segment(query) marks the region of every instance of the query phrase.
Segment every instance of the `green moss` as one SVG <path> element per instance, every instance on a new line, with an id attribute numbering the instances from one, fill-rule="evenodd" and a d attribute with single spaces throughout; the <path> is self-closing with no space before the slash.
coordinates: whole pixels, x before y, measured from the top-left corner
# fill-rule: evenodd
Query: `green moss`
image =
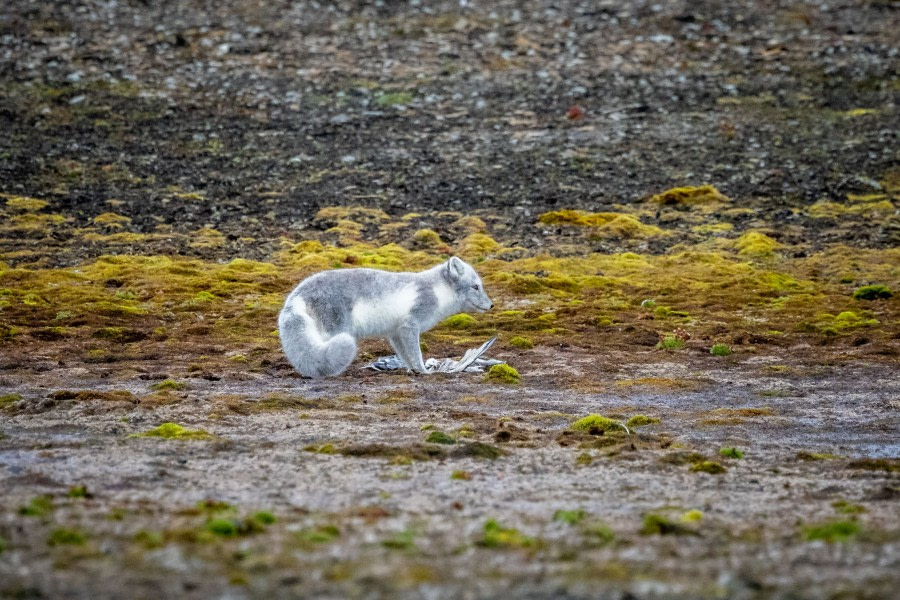
<path id="1" fill-rule="evenodd" d="M 378 106 L 385 107 L 409 104 L 413 99 L 412 93 L 405 91 L 400 91 L 396 92 L 383 92 L 376 95 L 375 102 Z"/>
<path id="2" fill-rule="evenodd" d="M 737 249 L 740 256 L 751 258 L 765 258 L 774 256 L 775 252 L 780 249 L 782 245 L 770 237 L 758 231 L 749 231 L 734 241 L 734 247 Z"/>
<path id="3" fill-rule="evenodd" d="M 674 351 L 683 348 L 685 344 L 683 340 L 672 334 L 666 334 L 663 338 L 656 346 L 657 349 L 663 349 L 669 351 Z"/>
<path id="4" fill-rule="evenodd" d="M 471 473 L 467 471 L 463 470 L 453 470 L 450 477 L 453 480 L 462 480 L 466 481 L 471 480 Z"/>
<path id="5" fill-rule="evenodd" d="M 518 530 L 511 528 L 504 528 L 494 519 L 490 519 L 484 524 L 482 538 L 476 543 L 482 547 L 491 548 L 512 548 L 517 547 L 526 548 L 535 545 L 535 539 L 523 535 Z"/>
<path id="6" fill-rule="evenodd" d="M 642 528 L 640 530 L 640 535 L 696 535 L 696 532 L 659 514 L 654 513 L 650 513 L 644 516 Z"/>
<path id="7" fill-rule="evenodd" d="M 626 427 L 632 428 L 644 426 L 652 424 L 660 423 L 660 419 L 641 414 L 633 416 L 626 421 Z"/>
<path id="8" fill-rule="evenodd" d="M 819 540 L 823 540 L 829 543 L 848 542 L 862 530 L 856 521 L 841 520 L 843 521 L 832 521 L 816 525 L 804 526 L 802 530 L 804 538 L 809 541 Z"/>
<path id="9" fill-rule="evenodd" d="M 8 393 L 10 394 L 0 395 L 0 409 L 6 408 L 13 404 L 22 400 L 22 395 L 15 393 Z"/>
<path id="10" fill-rule="evenodd" d="M 193 298 L 194 302 L 201 303 L 209 302 L 213 301 L 217 299 L 215 295 L 207 291 L 199 291 Z"/>
<path id="11" fill-rule="evenodd" d="M 703 517 L 703 512 L 697 509 L 693 509 L 685 512 L 679 517 L 679 521 L 683 523 L 696 523 L 701 521 Z"/>
<path id="12" fill-rule="evenodd" d="M 509 345 L 517 348 L 524 349 L 530 349 L 534 348 L 534 344 L 529 338 L 520 336 L 516 336 L 509 340 Z"/>
<path id="13" fill-rule="evenodd" d="M 715 343 L 710 349 L 710 354 L 717 356 L 727 356 L 733 353 L 731 349 L 727 344 L 721 343 Z"/>
<path id="14" fill-rule="evenodd" d="M 442 323 L 442 325 L 453 329 L 466 329 L 477 325 L 479 321 L 467 314 L 462 313 L 460 314 L 454 315 L 446 319 Z"/>
<path id="15" fill-rule="evenodd" d="M 838 513 L 851 515 L 864 513 L 868 511 L 864 506 L 846 501 L 842 500 L 832 502 L 832 506 Z"/>
<path id="16" fill-rule="evenodd" d="M 705 460 L 693 464 L 690 469 L 693 472 L 702 472 L 712 474 L 719 474 L 724 473 L 728 470 L 724 466 L 719 463 L 714 461 Z"/>
<path id="17" fill-rule="evenodd" d="M 860 287 L 853 292 L 853 298 L 863 300 L 887 299 L 892 297 L 892 292 L 888 286 L 878 284 L 880 285 L 869 285 Z"/>
<path id="18" fill-rule="evenodd" d="M 300 541 L 311 544 L 322 544 L 331 542 L 340 537 L 341 533 L 337 526 L 329 524 L 316 526 L 312 528 L 302 530 L 297 534 Z"/>
<path id="19" fill-rule="evenodd" d="M 430 229 L 418 229 L 413 236 L 413 243 L 416 247 L 425 248 L 436 248 L 445 244 L 444 243 L 439 234 Z"/>
<path id="20" fill-rule="evenodd" d="M 121 343 L 130 343 L 140 341 L 146 339 L 147 334 L 143 332 L 125 327 L 105 327 L 95 331 L 92 335 L 94 338 L 113 341 Z"/>
<path id="21" fill-rule="evenodd" d="M 713 185 L 705 185 L 696 187 L 683 187 L 673 188 L 651 197 L 650 201 L 664 206 L 683 205 L 691 206 L 696 205 L 720 203 L 728 202 L 729 198 L 721 193 Z"/>
<path id="22" fill-rule="evenodd" d="M 577 466 L 589 466 L 593 461 L 593 456 L 588 452 L 582 452 L 577 455 L 575 461 Z"/>
<path id="23" fill-rule="evenodd" d="M 398 550 L 408 550 L 414 548 L 415 544 L 414 545 L 415 532 L 411 530 L 403 530 L 386 539 L 381 541 L 381 545 L 386 548 Z"/>
<path id="24" fill-rule="evenodd" d="M 159 548 L 165 545 L 165 539 L 162 533 L 142 529 L 135 533 L 132 539 L 133 541 L 148 550 Z"/>
<path id="25" fill-rule="evenodd" d="M 209 439 L 215 437 L 203 430 L 193 430 L 187 429 L 176 423 L 166 422 L 155 428 L 143 433 L 135 434 L 129 437 L 157 437 L 167 439 Z"/>
<path id="26" fill-rule="evenodd" d="M 568 510 L 560 509 L 555 512 L 553 516 L 553 520 L 562 522 L 571 525 L 575 525 L 583 521 L 587 515 L 586 511 L 582 509 Z"/>
<path id="27" fill-rule="evenodd" d="M 521 377 L 517 370 L 506 364 L 497 364 L 492 366 L 491 366 L 484 378 L 484 382 L 492 383 L 511 384 L 519 384 L 521 380 Z"/>
<path id="28" fill-rule="evenodd" d="M 27 505 L 21 506 L 18 510 L 18 514 L 25 516 L 45 517 L 51 514 L 55 509 L 52 495 L 41 495 L 31 499 Z"/>
<path id="29" fill-rule="evenodd" d="M 803 451 L 797 453 L 796 458 L 799 460 L 808 462 L 826 460 L 834 460 L 842 458 L 841 456 L 829 453 L 823 453 Z"/>
<path id="30" fill-rule="evenodd" d="M 504 450 L 492 445 L 480 442 L 472 442 L 458 445 L 453 451 L 452 456 L 457 457 L 470 457 L 481 458 L 490 460 L 494 460 L 507 454 Z"/>
<path id="31" fill-rule="evenodd" d="M 68 496 L 72 498 L 90 498 L 94 495 L 90 493 L 85 485 L 81 484 L 79 485 L 75 485 L 70 487 L 68 492 Z"/>
<path id="32" fill-rule="evenodd" d="M 719 452 L 721 456 L 726 458 L 737 459 L 742 459 L 744 455 L 743 451 L 737 448 L 733 447 L 728 447 L 726 448 L 721 448 Z"/>
<path id="33" fill-rule="evenodd" d="M 611 543 L 615 538 L 615 534 L 611 528 L 602 522 L 596 521 L 585 524 L 582 529 L 583 534 L 587 543 L 594 546 L 601 546 Z"/>
<path id="34" fill-rule="evenodd" d="M 457 440 L 453 437 L 443 432 L 439 431 L 433 431 L 426 437 L 425 441 L 429 443 L 444 444 L 449 445 L 456 444 Z"/>
<path id="35" fill-rule="evenodd" d="M 83 545 L 86 543 L 87 539 L 86 535 L 78 530 L 63 528 L 59 528 L 51 531 L 48 541 L 49 546 L 66 545 Z"/>
<path id="36" fill-rule="evenodd" d="M 207 522 L 205 526 L 206 530 L 215 535 L 223 537 L 233 537 L 239 535 L 238 524 L 232 520 L 227 518 L 215 518 Z"/>
<path id="37" fill-rule="evenodd" d="M 601 435 L 606 432 L 610 431 L 623 430 L 627 431 L 627 427 L 620 422 L 597 414 L 591 414 L 577 420 L 570 425 L 570 429 L 587 433 L 594 435 Z"/>
<path id="38" fill-rule="evenodd" d="M 328 444 L 317 445 L 315 444 L 304 447 L 304 451 L 322 454 L 335 454 L 335 449 L 332 443 L 326 443 Z"/>
<path id="39" fill-rule="evenodd" d="M 182 390 L 187 388 L 187 384 L 170 379 L 167 379 L 160 382 L 150 385 L 151 389 L 159 391 L 170 390 Z"/>

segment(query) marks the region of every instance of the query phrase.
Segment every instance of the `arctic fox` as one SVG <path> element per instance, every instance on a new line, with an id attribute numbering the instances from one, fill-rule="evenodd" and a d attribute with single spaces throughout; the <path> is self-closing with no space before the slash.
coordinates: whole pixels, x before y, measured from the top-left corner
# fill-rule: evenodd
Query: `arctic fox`
<path id="1" fill-rule="evenodd" d="M 322 377 L 340 374 L 350 365 L 356 354 L 358 338 L 385 337 L 409 370 L 427 374 L 421 353 L 419 336 L 447 317 L 460 312 L 472 311 L 485 312 L 494 306 L 484 290 L 481 279 L 472 267 L 455 256 L 448 261 L 423 272 L 392 272 L 363 268 L 324 271 L 303 280 L 288 296 L 278 319 L 280 339 L 287 358 L 300 374 L 309 377 Z"/>

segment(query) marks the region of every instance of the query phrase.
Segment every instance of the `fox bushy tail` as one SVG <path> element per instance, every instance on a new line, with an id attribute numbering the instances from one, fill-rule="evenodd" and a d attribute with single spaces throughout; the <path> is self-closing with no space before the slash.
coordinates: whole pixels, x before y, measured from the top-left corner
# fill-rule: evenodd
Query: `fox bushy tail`
<path id="1" fill-rule="evenodd" d="M 303 376 L 316 378 L 336 375 L 347 369 L 356 355 L 357 347 L 355 339 L 347 333 L 340 333 L 328 339 L 322 340 L 314 322 L 310 316 L 304 313 L 297 314 L 287 307 L 279 315 L 279 333 L 284 352 L 292 366 Z"/>

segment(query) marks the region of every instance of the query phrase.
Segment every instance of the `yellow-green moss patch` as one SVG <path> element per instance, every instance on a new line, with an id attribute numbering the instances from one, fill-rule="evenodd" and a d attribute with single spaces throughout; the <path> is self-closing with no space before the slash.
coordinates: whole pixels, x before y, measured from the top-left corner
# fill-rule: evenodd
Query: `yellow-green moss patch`
<path id="1" fill-rule="evenodd" d="M 597 414 L 590 414 L 577 420 L 570 425 L 570 429 L 596 435 L 615 430 L 627 431 L 627 427 L 620 422 Z"/>
<path id="2" fill-rule="evenodd" d="M 196 439 L 210 439 L 215 436 L 201 429 L 194 430 L 188 429 L 176 423 L 166 422 L 157 427 L 143 433 L 135 434 L 129 437 L 155 437 L 167 439 L 177 439 L 181 440 Z"/>
<path id="3" fill-rule="evenodd" d="M 521 380 L 521 377 L 518 371 L 512 367 L 506 364 L 497 364 L 492 366 L 491 366 L 484 378 L 484 382 L 508 384 L 519 384 Z"/>
<path id="4" fill-rule="evenodd" d="M 720 192 L 712 185 L 702 185 L 704 186 L 692 187 L 688 186 L 684 187 L 673 188 L 651 197 L 650 201 L 664 206 L 681 205 L 691 206 L 696 205 L 728 202 L 729 198 Z"/>

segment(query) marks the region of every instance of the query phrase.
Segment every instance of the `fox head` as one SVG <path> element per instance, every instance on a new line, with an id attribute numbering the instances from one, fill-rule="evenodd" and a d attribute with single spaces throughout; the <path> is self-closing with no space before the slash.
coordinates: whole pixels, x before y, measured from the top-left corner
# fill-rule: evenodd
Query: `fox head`
<path id="1" fill-rule="evenodd" d="M 480 312 L 484 312 L 493 307 L 493 303 L 485 292 L 481 279 L 472 266 L 456 257 L 452 257 L 446 264 L 446 271 L 447 277 L 456 294 L 461 300 L 461 310 L 465 311 L 472 310 Z"/>

